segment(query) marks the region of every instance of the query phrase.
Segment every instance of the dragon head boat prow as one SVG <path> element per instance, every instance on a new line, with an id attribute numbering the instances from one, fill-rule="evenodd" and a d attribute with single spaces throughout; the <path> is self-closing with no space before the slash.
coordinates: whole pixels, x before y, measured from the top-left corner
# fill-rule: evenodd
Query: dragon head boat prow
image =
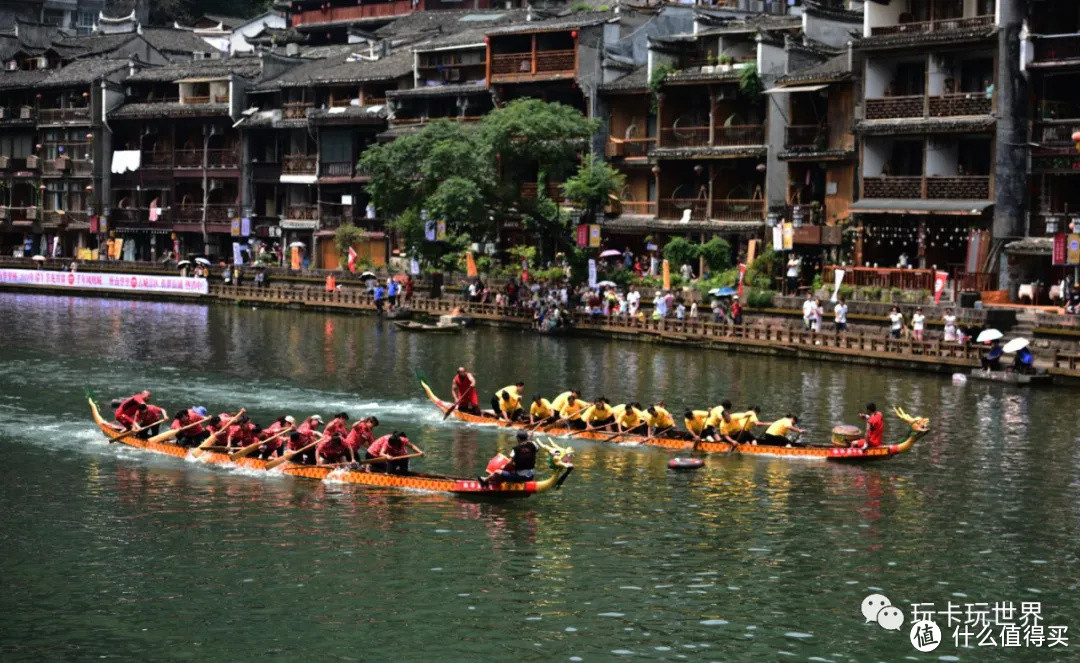
<path id="1" fill-rule="evenodd" d="M 891 445 L 890 450 L 891 454 L 895 454 L 907 452 L 914 445 L 915 441 L 922 437 L 930 431 L 930 422 L 928 418 L 922 417 L 915 417 L 907 413 L 902 409 L 894 406 L 893 410 L 897 417 L 907 423 L 910 427 L 910 431 L 907 439 L 900 443 L 895 445 Z"/>
<path id="2" fill-rule="evenodd" d="M 558 445 L 549 437 L 546 443 L 540 441 L 538 445 L 549 454 L 549 464 L 552 470 L 561 469 L 568 469 L 573 467 L 574 451 L 572 447 L 568 446 L 563 447 Z"/>

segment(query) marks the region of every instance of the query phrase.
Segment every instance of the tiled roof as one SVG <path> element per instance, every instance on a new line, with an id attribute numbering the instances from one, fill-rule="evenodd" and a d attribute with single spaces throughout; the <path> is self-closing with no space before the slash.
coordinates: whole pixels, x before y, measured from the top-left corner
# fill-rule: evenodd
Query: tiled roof
<path id="1" fill-rule="evenodd" d="M 236 56 L 232 57 L 214 58 L 188 62 L 176 62 L 165 66 L 145 68 L 130 76 L 128 80 L 136 82 L 174 82 L 186 78 L 209 77 L 227 77 L 230 73 L 245 78 L 253 78 L 261 72 L 261 63 L 258 58 L 247 56 Z"/>
<path id="2" fill-rule="evenodd" d="M 203 39 L 190 31 L 170 28 L 143 28 L 142 35 L 152 46 L 163 53 L 173 54 L 178 53 L 186 54 L 189 60 L 192 52 L 198 51 L 212 53 L 217 50 Z"/>
<path id="3" fill-rule="evenodd" d="M 484 85 L 470 84 L 462 84 L 458 85 L 448 85 L 421 87 L 412 89 L 400 90 L 392 90 L 387 92 L 387 98 L 406 98 L 450 96 L 490 94 L 490 90 Z"/>
<path id="4" fill-rule="evenodd" d="M 850 68 L 847 54 L 841 54 L 817 65 L 779 77 L 776 83 L 813 82 L 835 82 L 852 78 L 853 73 Z"/>
<path id="5" fill-rule="evenodd" d="M 394 36 L 419 35 L 427 37 L 452 36 L 464 31 L 482 30 L 516 21 L 525 21 L 526 10 L 441 10 L 435 11 L 413 12 L 375 30 L 376 37 L 385 38 Z"/>
<path id="6" fill-rule="evenodd" d="M 4 71 L 0 72 L 0 89 L 7 89 L 30 88 L 38 85 L 53 72 L 46 70 L 42 70 L 28 71 L 18 70 L 16 71 Z"/>
<path id="7" fill-rule="evenodd" d="M 804 5 L 804 13 L 815 16 L 862 25 L 864 12 L 839 8 L 823 6 L 821 3 L 814 0 L 805 0 Z"/>
<path id="8" fill-rule="evenodd" d="M 67 37 L 56 40 L 52 46 L 64 59 L 80 57 L 91 57 L 109 54 L 139 37 L 135 32 L 113 34 L 102 34 L 89 36 Z"/>
<path id="9" fill-rule="evenodd" d="M 384 122 L 388 112 L 386 107 L 382 105 L 376 106 L 346 106 L 342 110 L 321 108 L 309 111 L 308 116 L 310 122 L 316 124 L 339 124 Z"/>
<path id="10" fill-rule="evenodd" d="M 1025 237 L 1025 238 L 1007 243 L 1005 249 L 1007 253 L 1033 255 L 1049 255 L 1053 253 L 1053 246 L 1054 238 L 1050 237 Z"/>
<path id="11" fill-rule="evenodd" d="M 800 149 L 785 150 L 777 154 L 777 158 L 781 160 L 792 161 L 840 161 L 853 158 L 855 154 L 854 150 L 832 149 L 819 149 L 808 148 L 804 150 Z"/>
<path id="12" fill-rule="evenodd" d="M 747 34 L 759 32 L 778 30 L 784 31 L 800 29 L 802 24 L 801 16 L 789 16 L 753 15 L 745 18 L 733 19 L 730 14 L 715 14 L 708 10 L 699 8 L 695 12 L 695 19 L 710 26 L 698 32 L 699 36 L 706 35 L 729 34 Z"/>
<path id="13" fill-rule="evenodd" d="M 620 92 L 643 91 L 648 89 L 648 84 L 647 67 L 643 65 L 633 70 L 632 72 L 612 82 L 602 84 L 598 87 L 601 91 L 614 92 Z"/>
<path id="14" fill-rule="evenodd" d="M 128 59 L 94 59 L 77 60 L 57 70 L 53 70 L 47 78 L 38 85 L 42 87 L 59 87 L 82 84 L 87 85 L 121 69 L 125 69 L 128 65 Z"/>
<path id="15" fill-rule="evenodd" d="M 740 69 L 733 69 L 727 72 L 721 71 L 718 64 L 712 73 L 702 72 L 700 67 L 693 67 L 672 72 L 667 75 L 664 80 L 665 83 L 696 82 L 738 82 Z"/>
<path id="16" fill-rule="evenodd" d="M 880 50 L 900 48 L 917 45 L 951 44 L 957 44 L 987 40 L 996 35 L 997 31 L 996 26 L 985 26 L 981 27 L 951 30 L 943 30 L 931 32 L 916 32 L 916 31 L 866 37 L 854 40 L 853 47 L 857 50 Z"/>
<path id="17" fill-rule="evenodd" d="M 227 115 L 229 111 L 229 104 L 186 104 L 178 102 L 132 103 L 124 104 L 109 112 L 109 119 L 116 119 L 154 117 L 196 117 L 219 116 Z"/>
<path id="18" fill-rule="evenodd" d="M 315 84 L 337 84 L 394 80 L 413 73 L 413 54 L 410 50 L 403 48 L 377 60 L 355 59 L 350 55 L 343 57 L 328 58 L 299 65 L 271 80 L 255 87 L 260 90 L 266 90 L 299 87 Z M 357 53 L 362 54 L 367 51 L 357 48 Z"/>
<path id="19" fill-rule="evenodd" d="M 856 123 L 854 132 L 864 135 L 936 134 L 941 133 L 978 133 L 992 130 L 996 121 L 993 116 L 964 116 L 964 117 L 920 119 L 922 118 L 861 121 Z"/>
<path id="20" fill-rule="evenodd" d="M 536 20 L 488 30 L 487 35 L 523 34 L 541 32 L 547 32 L 564 31 L 604 24 L 618 19 L 618 15 L 610 11 L 602 11 L 598 12 L 580 12 L 544 20 Z"/>
<path id="21" fill-rule="evenodd" d="M 239 17 L 214 14 L 204 14 L 202 18 L 222 24 L 225 28 L 230 29 L 235 28 L 248 23 L 251 19 Z"/>

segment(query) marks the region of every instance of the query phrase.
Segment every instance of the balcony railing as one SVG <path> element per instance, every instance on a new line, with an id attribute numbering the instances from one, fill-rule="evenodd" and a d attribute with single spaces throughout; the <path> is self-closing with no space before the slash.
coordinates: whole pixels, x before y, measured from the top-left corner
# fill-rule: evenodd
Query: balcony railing
<path id="1" fill-rule="evenodd" d="M 901 34 L 918 34 L 985 27 L 992 27 L 996 18 L 992 15 L 965 18 L 953 18 L 928 21 L 902 23 L 894 25 L 871 27 L 871 36 Z"/>
<path id="2" fill-rule="evenodd" d="M 896 176 L 885 176 L 881 177 L 865 177 L 863 181 L 863 197 L 878 199 L 928 199 L 967 200 L 986 200 L 990 198 L 990 178 L 986 176 Z"/>
<path id="3" fill-rule="evenodd" d="M 705 221 L 708 204 L 707 206 L 707 200 L 701 198 L 687 199 L 668 198 L 659 200 L 658 211 L 659 218 L 681 220 L 685 214 L 685 210 L 690 209 L 690 220 Z"/>
<path id="4" fill-rule="evenodd" d="M 228 148 L 215 148 L 205 150 L 206 169 L 230 169 L 239 167 L 239 153 L 236 149 Z M 203 149 L 182 149 L 174 151 L 175 167 L 179 169 L 201 169 L 203 165 Z M 163 163 L 158 167 L 164 167 Z"/>
<path id="5" fill-rule="evenodd" d="M 235 214 L 237 209 L 236 205 L 218 204 L 206 205 L 206 219 L 208 223 L 228 223 Z M 174 209 L 173 210 L 177 223 L 201 223 L 203 216 L 203 206 L 182 206 Z"/>
<path id="6" fill-rule="evenodd" d="M 622 214 L 630 215 L 649 216 L 656 216 L 657 212 L 657 201 L 631 201 L 621 200 L 618 204 Z"/>
<path id="7" fill-rule="evenodd" d="M 350 161 L 344 161 L 340 162 L 322 162 L 320 165 L 320 172 L 323 177 L 353 177 L 354 171 L 355 163 Z"/>
<path id="8" fill-rule="evenodd" d="M 58 210 L 44 210 L 42 213 L 42 223 L 46 226 L 60 226 L 75 223 L 86 222 L 90 216 L 87 210 L 65 210 L 62 212 Z"/>
<path id="9" fill-rule="evenodd" d="M 523 182 L 520 186 L 521 195 L 522 199 L 536 199 L 538 194 L 538 182 Z M 548 182 L 545 189 L 546 195 L 549 199 L 560 202 L 563 198 L 562 188 L 562 183 Z"/>
<path id="10" fill-rule="evenodd" d="M 824 124 L 818 125 L 790 125 L 785 128 L 785 150 L 823 150 L 827 148 L 828 132 L 828 126 Z"/>
<path id="11" fill-rule="evenodd" d="M 17 220 L 36 220 L 38 216 L 38 208 L 35 206 L 24 206 L 16 205 L 14 206 L 0 206 L 0 221 Z"/>
<path id="12" fill-rule="evenodd" d="M 188 169 L 193 168 L 202 168 L 203 162 L 203 150 L 199 149 L 181 149 L 174 151 L 174 163 L 176 168 Z"/>
<path id="13" fill-rule="evenodd" d="M 730 126 L 717 126 L 712 129 L 713 138 L 710 143 L 710 128 L 706 126 L 662 128 L 660 134 L 660 147 L 726 147 L 764 144 L 764 127 L 760 125 L 734 125 Z"/>
<path id="14" fill-rule="evenodd" d="M 1075 120 L 1059 120 L 1051 122 L 1040 122 L 1035 124 L 1033 135 L 1034 142 L 1043 147 L 1073 148 L 1072 134 L 1080 125 L 1080 119 Z"/>
<path id="15" fill-rule="evenodd" d="M 994 100 L 984 91 L 978 91 L 934 96 L 914 95 L 867 99 L 865 103 L 865 120 L 920 118 L 953 117 L 984 115 L 992 114 Z"/>
<path id="16" fill-rule="evenodd" d="M 928 111 L 930 117 L 951 117 L 981 115 L 989 115 L 992 111 L 993 104 L 992 99 L 984 92 L 971 92 L 928 97 Z"/>
<path id="17" fill-rule="evenodd" d="M 319 219 L 319 206 L 312 204 L 299 204 L 295 205 L 287 205 L 283 218 L 294 220 L 315 220 Z"/>
<path id="18" fill-rule="evenodd" d="M 870 120 L 904 118 L 920 118 L 924 116 L 925 97 L 921 95 L 916 96 L 898 96 L 875 99 L 865 99 L 865 119 Z"/>
<path id="19" fill-rule="evenodd" d="M 93 162 L 88 160 L 64 158 L 59 158 L 55 159 L 46 159 L 42 161 L 42 174 L 48 176 L 70 175 L 77 176 L 90 176 L 93 172 Z"/>
<path id="20" fill-rule="evenodd" d="M 317 155 L 291 154 L 284 157 L 282 163 L 282 174 L 305 175 L 316 175 L 318 159 Z"/>
<path id="21" fill-rule="evenodd" d="M 656 145 L 657 138 L 653 137 L 651 138 L 625 139 L 610 138 L 605 149 L 605 155 L 610 158 L 638 158 L 647 156 L 649 150 Z"/>
<path id="22" fill-rule="evenodd" d="M 1066 34 L 1037 37 L 1034 43 L 1034 62 L 1041 63 L 1075 60 L 1080 59 L 1080 35 L 1074 34 Z"/>
<path id="23" fill-rule="evenodd" d="M 845 271 L 844 283 L 851 286 L 860 287 L 867 287 L 894 288 L 906 290 L 932 290 L 935 277 L 934 270 L 862 267 L 826 265 L 823 269 L 823 282 L 834 283 L 834 271 L 839 268 Z"/>
<path id="24" fill-rule="evenodd" d="M 86 123 L 90 121 L 90 110 L 88 106 L 83 108 L 41 109 L 38 112 L 38 124 L 44 124 Z"/>
<path id="25" fill-rule="evenodd" d="M 508 76 L 567 73 L 575 71 L 576 58 L 574 49 L 564 50 L 538 51 L 533 58 L 533 52 L 497 54 L 491 56 L 491 76 Z"/>
<path id="26" fill-rule="evenodd" d="M 331 7 L 300 12 L 292 15 L 291 20 L 292 26 L 310 25 L 323 23 L 344 22 L 361 19 L 386 17 L 402 15 L 410 13 L 413 7 L 411 0 L 393 0 L 395 1 L 348 7 Z"/>
<path id="27" fill-rule="evenodd" d="M 173 151 L 171 146 L 164 149 L 159 149 L 151 151 L 143 150 L 141 158 L 141 167 L 149 169 L 171 169 L 173 166 Z"/>
<path id="28" fill-rule="evenodd" d="M 210 102 L 210 95 L 190 95 L 183 98 L 183 103 L 186 104 L 196 105 L 209 104 Z"/>
<path id="29" fill-rule="evenodd" d="M 764 219 L 764 200 L 758 199 L 714 199 L 712 203 L 711 217 L 724 220 L 737 221 L 758 221 Z"/>
<path id="30" fill-rule="evenodd" d="M 282 119 L 305 119 L 313 105 L 308 102 L 293 102 L 283 104 L 282 109 Z"/>

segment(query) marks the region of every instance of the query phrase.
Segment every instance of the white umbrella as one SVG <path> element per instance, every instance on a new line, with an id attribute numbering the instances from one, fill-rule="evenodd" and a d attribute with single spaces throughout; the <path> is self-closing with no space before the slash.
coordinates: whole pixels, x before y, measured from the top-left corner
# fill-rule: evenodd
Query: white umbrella
<path id="1" fill-rule="evenodd" d="M 212 264 L 210 260 L 201 257 L 197 257 L 196 259 L 195 257 L 195 262 L 201 265 L 208 266 Z"/>
<path id="2" fill-rule="evenodd" d="M 1003 349 L 1004 353 L 1012 354 L 1026 347 L 1030 344 L 1030 340 L 1023 338 L 1015 338 L 1006 343 Z"/>
<path id="3" fill-rule="evenodd" d="M 610 249 L 602 252 L 598 256 L 602 258 L 617 257 L 621 256 L 621 254 L 618 250 Z"/>
<path id="4" fill-rule="evenodd" d="M 38 261 L 45 261 L 46 257 L 42 255 L 34 255 L 31 260 Z"/>
<path id="5" fill-rule="evenodd" d="M 611 281 L 605 280 L 606 281 L 601 281 L 596 284 L 597 287 L 616 287 L 617 284 Z"/>
<path id="6" fill-rule="evenodd" d="M 976 341 L 978 343 L 982 343 L 1001 339 L 1004 335 L 1003 333 L 995 329 L 985 329 L 977 336 Z"/>
<path id="7" fill-rule="evenodd" d="M 377 277 L 375 274 L 370 271 L 366 271 L 362 273 L 361 272 L 360 278 L 363 279 L 376 279 Z"/>
<path id="8" fill-rule="evenodd" d="M 307 246 L 304 242 L 296 241 L 291 243 L 287 246 L 290 248 L 298 248 L 305 249 L 308 247 Z"/>
<path id="9" fill-rule="evenodd" d="M 181 267 L 190 266 L 191 262 L 188 260 L 182 260 L 176 264 L 177 267 Z"/>

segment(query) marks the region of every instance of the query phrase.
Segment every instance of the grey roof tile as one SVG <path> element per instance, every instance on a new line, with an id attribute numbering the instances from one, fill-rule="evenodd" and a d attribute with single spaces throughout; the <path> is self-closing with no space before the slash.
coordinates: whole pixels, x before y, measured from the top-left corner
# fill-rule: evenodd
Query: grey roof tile
<path id="1" fill-rule="evenodd" d="M 174 82 L 186 78 L 227 76 L 231 74 L 246 78 L 253 78 L 261 74 L 261 62 L 258 57 L 244 56 L 232 56 L 234 57 L 215 58 L 186 62 L 176 62 L 163 66 L 145 68 L 130 76 L 128 80 L 136 82 Z"/>
<path id="2" fill-rule="evenodd" d="M 42 87 L 60 87 L 80 85 L 87 85 L 128 66 L 128 59 L 121 59 L 92 58 L 76 60 L 61 68 L 51 71 L 49 76 L 38 85 Z"/>

